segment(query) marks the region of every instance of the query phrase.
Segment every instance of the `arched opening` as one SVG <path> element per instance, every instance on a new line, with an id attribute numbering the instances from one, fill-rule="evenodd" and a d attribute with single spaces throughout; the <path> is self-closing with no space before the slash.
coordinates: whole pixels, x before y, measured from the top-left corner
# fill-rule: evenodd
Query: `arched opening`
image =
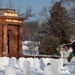
<path id="1" fill-rule="evenodd" d="M 10 28 L 7 32 L 7 53 L 9 53 L 10 47 L 10 41 L 9 43 L 10 39 L 11 30 Z"/>

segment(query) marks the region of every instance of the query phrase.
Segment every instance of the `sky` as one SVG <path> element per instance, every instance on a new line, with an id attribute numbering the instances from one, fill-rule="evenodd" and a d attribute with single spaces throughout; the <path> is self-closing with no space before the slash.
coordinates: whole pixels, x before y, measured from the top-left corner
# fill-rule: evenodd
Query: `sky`
<path id="1" fill-rule="evenodd" d="M 33 12 L 31 12 L 36 14 L 35 18 L 36 17 L 38 17 L 39 12 L 43 9 L 41 8 L 47 7 L 52 4 L 52 2 L 53 0 L 10 0 L 13 1 L 14 7 L 15 9 L 19 8 L 23 14 L 24 11 L 25 13 L 26 8 L 29 7 L 33 9 Z M 2 1 L 2 8 L 6 8 L 7 4 L 9 0 L 4 0 L 0 0 L 0 3 Z M 55 1 L 57 0 L 54 0 Z"/>

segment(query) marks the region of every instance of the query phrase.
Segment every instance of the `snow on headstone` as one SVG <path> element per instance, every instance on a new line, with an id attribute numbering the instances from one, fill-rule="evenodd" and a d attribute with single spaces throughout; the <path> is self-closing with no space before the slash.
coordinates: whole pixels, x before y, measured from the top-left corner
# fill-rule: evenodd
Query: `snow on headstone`
<path id="1" fill-rule="evenodd" d="M 0 67 L 1 69 L 5 69 L 5 66 L 6 68 L 9 64 L 9 58 L 7 57 L 0 57 Z"/>
<path id="2" fill-rule="evenodd" d="M 63 61 L 64 63 L 63 58 L 59 58 L 58 61 L 58 71 L 60 74 L 61 70 L 61 69 L 65 68 L 63 66 Z"/>
<path id="3" fill-rule="evenodd" d="M 16 75 L 16 71 L 14 67 L 8 67 L 7 69 L 6 67 L 5 74 L 6 75 Z"/>
<path id="4" fill-rule="evenodd" d="M 37 71 L 37 69 L 41 68 L 40 67 L 40 60 L 38 58 L 34 58 L 33 61 L 33 69 Z"/>
<path id="5" fill-rule="evenodd" d="M 61 71 L 61 66 L 62 68 L 61 63 L 61 59 L 58 59 L 58 73 L 62 72 Z"/>
<path id="6" fill-rule="evenodd" d="M 59 66 L 58 68 L 59 64 L 58 62 L 60 61 L 57 59 L 55 59 L 51 65 L 52 65 L 52 69 L 53 69 L 55 75 L 59 75 L 58 74 Z"/>
<path id="7" fill-rule="evenodd" d="M 31 64 L 31 68 L 33 68 L 33 58 L 27 58 L 28 62 L 29 60 Z"/>
<path id="8" fill-rule="evenodd" d="M 24 61 L 23 66 L 23 75 L 31 75 L 31 65 L 30 61 L 26 61 L 28 60 Z"/>
<path id="9" fill-rule="evenodd" d="M 44 71 L 44 75 L 54 75 L 54 72 L 52 68 L 51 64 L 47 64 L 49 65 L 45 66 Z"/>
<path id="10" fill-rule="evenodd" d="M 43 61 L 43 58 L 40 58 L 40 67 L 44 72 L 44 69 L 45 65 Z"/>
<path id="11" fill-rule="evenodd" d="M 51 62 L 50 61 L 50 58 L 43 58 L 43 61 L 46 67 L 47 63 Z"/>
<path id="12" fill-rule="evenodd" d="M 16 58 L 14 57 L 12 57 L 9 62 L 9 65 L 14 67 L 16 64 Z"/>
<path id="13" fill-rule="evenodd" d="M 6 69 L 4 67 L 3 58 L 4 57 L 0 57 L 0 68 L 2 69 Z"/>
<path id="14" fill-rule="evenodd" d="M 63 68 L 63 61 L 64 63 L 63 58 L 60 58 L 59 60 L 60 68 Z"/>
<path id="15" fill-rule="evenodd" d="M 56 59 L 51 58 L 49 59 L 50 63 L 54 63 L 52 62 Z"/>
<path id="16" fill-rule="evenodd" d="M 21 57 L 19 59 L 19 65 L 22 70 L 23 70 L 23 63 L 26 59 L 27 58 Z"/>
<path id="17" fill-rule="evenodd" d="M 7 67 L 9 64 L 9 57 L 3 57 L 2 62 L 3 60 L 3 66 Z"/>

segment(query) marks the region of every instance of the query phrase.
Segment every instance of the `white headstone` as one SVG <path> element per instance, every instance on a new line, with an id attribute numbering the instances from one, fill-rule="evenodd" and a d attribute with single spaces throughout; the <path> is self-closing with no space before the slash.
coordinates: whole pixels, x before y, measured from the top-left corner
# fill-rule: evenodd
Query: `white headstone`
<path id="1" fill-rule="evenodd" d="M 59 60 L 57 59 L 55 59 L 51 65 L 52 65 L 52 68 L 54 72 L 54 75 L 58 75 L 59 71 L 58 72 L 59 68 L 59 62 L 58 64 Z"/>
<path id="2" fill-rule="evenodd" d="M 33 69 L 36 70 L 40 68 L 40 60 L 38 58 L 34 58 L 33 61 Z"/>
<path id="3" fill-rule="evenodd" d="M 62 72 L 61 71 L 61 59 L 58 59 L 58 73 Z"/>
<path id="4" fill-rule="evenodd" d="M 30 61 L 31 65 L 31 68 L 33 68 L 33 58 L 27 58 L 27 61 Z"/>
<path id="5" fill-rule="evenodd" d="M 63 68 L 63 62 L 64 62 L 63 58 L 60 58 L 59 61 L 60 67 Z"/>
<path id="6" fill-rule="evenodd" d="M 3 57 L 0 57 L 0 69 L 5 69 L 4 66 Z"/>
<path id="7" fill-rule="evenodd" d="M 9 64 L 9 57 L 3 57 L 2 61 L 3 59 L 3 64 L 6 68 Z"/>
<path id="8" fill-rule="evenodd" d="M 63 58 L 59 58 L 58 63 L 58 71 L 60 74 L 62 67 L 63 69 Z"/>
<path id="9" fill-rule="evenodd" d="M 16 58 L 14 57 L 13 56 L 10 60 L 9 65 L 13 67 L 16 65 Z"/>
<path id="10" fill-rule="evenodd" d="M 23 66 L 23 75 L 31 75 L 31 63 L 28 61 L 24 61 Z"/>
<path id="11" fill-rule="evenodd" d="M 43 61 L 46 67 L 47 63 L 51 62 L 50 61 L 50 58 L 43 58 Z"/>
<path id="12" fill-rule="evenodd" d="M 45 63 L 44 65 L 43 58 L 40 58 L 40 69 L 44 71 Z"/>
<path id="13" fill-rule="evenodd" d="M 23 63 L 26 59 L 24 57 L 20 57 L 19 60 L 19 65 L 22 70 L 23 70 Z"/>
<path id="14" fill-rule="evenodd" d="M 44 71 L 44 75 L 54 75 L 53 70 L 51 65 L 47 65 L 49 66 L 45 66 Z"/>
<path id="15" fill-rule="evenodd" d="M 6 67 L 5 74 L 6 75 L 16 75 L 16 71 L 14 67 L 8 67 L 7 69 Z"/>
<path id="16" fill-rule="evenodd" d="M 9 58 L 7 57 L 0 57 L 0 69 L 3 69 L 1 70 L 5 69 L 5 66 L 6 68 L 9 64 Z"/>

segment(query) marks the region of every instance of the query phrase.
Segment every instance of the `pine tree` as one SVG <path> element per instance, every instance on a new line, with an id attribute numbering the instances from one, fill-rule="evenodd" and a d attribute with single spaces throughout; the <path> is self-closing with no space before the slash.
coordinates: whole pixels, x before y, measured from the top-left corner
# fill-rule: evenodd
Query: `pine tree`
<path id="1" fill-rule="evenodd" d="M 67 15 L 67 11 L 66 10 L 61 4 L 61 2 L 56 2 L 54 6 L 52 8 L 50 12 L 51 12 L 51 16 L 48 20 L 48 25 L 49 25 L 51 30 L 51 34 L 52 34 L 57 37 L 59 38 L 60 44 L 64 43 L 68 43 L 68 39 L 70 38 L 71 28 L 71 26 L 69 22 L 69 16 Z"/>
<path id="2" fill-rule="evenodd" d="M 45 35 L 47 36 L 41 41 L 40 48 L 40 53 L 45 54 L 52 54 L 50 55 L 55 54 L 59 54 L 56 50 L 56 48 L 60 45 L 58 44 L 68 43 L 69 41 L 71 30 L 71 25 L 69 23 L 69 15 L 68 17 L 66 9 L 62 6 L 61 2 L 56 2 L 53 6 L 51 10 L 49 12 L 51 16 L 49 16 L 51 17 L 47 19 L 48 23 L 48 25 L 49 29 L 47 30 L 49 30 L 48 35 L 49 36 Z"/>
<path id="3" fill-rule="evenodd" d="M 50 36 L 46 36 L 42 41 L 39 48 L 40 48 L 39 54 L 40 53 L 41 54 L 54 55 L 59 55 L 60 54 L 56 49 L 60 43 L 59 44 L 59 40 L 58 37 L 52 36 L 54 35 L 48 35 Z"/>

